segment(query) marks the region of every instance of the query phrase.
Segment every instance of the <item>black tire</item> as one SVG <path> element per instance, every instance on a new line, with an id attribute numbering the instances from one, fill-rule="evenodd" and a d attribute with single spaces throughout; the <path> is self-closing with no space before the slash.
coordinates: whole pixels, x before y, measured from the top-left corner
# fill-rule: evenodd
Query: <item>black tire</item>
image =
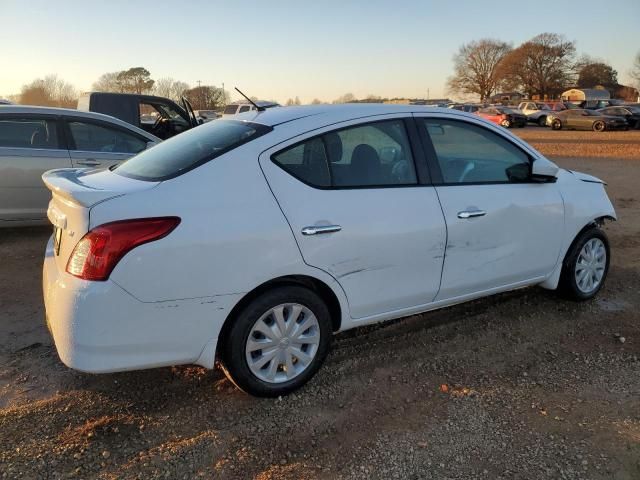
<path id="1" fill-rule="evenodd" d="M 592 126 L 592 130 L 596 132 L 601 132 L 605 131 L 606 127 L 605 123 L 601 121 L 595 121 Z"/>
<path id="2" fill-rule="evenodd" d="M 566 255 L 563 264 L 558 290 L 564 297 L 578 301 L 584 301 L 593 298 L 600 290 L 605 283 L 608 272 L 610 261 L 610 249 L 608 239 L 604 231 L 599 228 L 594 226 L 594 227 L 584 230 L 574 241 Z M 578 287 L 574 273 L 580 252 L 586 243 L 593 238 L 598 238 L 603 242 L 606 252 L 606 258 L 605 267 L 602 279 L 596 288 L 589 293 L 585 293 Z"/>
<path id="3" fill-rule="evenodd" d="M 546 127 L 546 122 L 547 118 L 546 116 L 542 116 L 538 118 L 537 122 L 540 127 Z"/>
<path id="4" fill-rule="evenodd" d="M 261 397 L 275 397 L 288 394 L 302 386 L 312 378 L 324 361 L 329 350 L 332 334 L 332 327 L 329 310 L 323 300 L 315 292 L 300 286 L 282 286 L 266 292 L 255 299 L 246 307 L 240 313 L 233 322 L 221 348 L 221 357 L 224 372 L 237 387 L 249 394 Z M 320 333 L 320 340 L 315 356 L 306 369 L 293 379 L 279 383 L 268 382 L 259 378 L 252 373 L 247 362 L 245 351 L 246 343 L 253 327 L 260 317 L 271 309 L 284 303 L 297 303 L 305 306 L 315 315 L 318 322 Z"/>
<path id="5" fill-rule="evenodd" d="M 553 130 L 561 130 L 562 128 L 562 122 L 559 120 L 557 119 L 553 120 L 553 121 L 551 126 Z"/>
<path id="6" fill-rule="evenodd" d="M 519 123 L 518 128 L 523 128 L 527 125 L 523 124 L 520 124 Z"/>

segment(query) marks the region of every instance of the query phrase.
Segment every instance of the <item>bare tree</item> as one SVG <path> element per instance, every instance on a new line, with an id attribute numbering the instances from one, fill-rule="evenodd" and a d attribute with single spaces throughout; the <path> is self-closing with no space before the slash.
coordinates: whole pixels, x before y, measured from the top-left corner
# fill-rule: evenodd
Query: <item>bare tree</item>
<path id="1" fill-rule="evenodd" d="M 184 95 L 195 110 L 210 110 L 219 108 L 225 105 L 225 98 L 222 89 L 212 86 L 207 86 L 204 85 L 183 91 Z"/>
<path id="2" fill-rule="evenodd" d="M 524 43 L 504 57 L 499 66 L 497 76 L 504 79 L 502 84 L 507 88 L 524 90 L 528 95 L 556 95 L 575 82 L 574 68 L 575 43 L 567 40 L 562 36 L 552 33 L 543 33 Z"/>
<path id="3" fill-rule="evenodd" d="M 57 75 L 49 75 L 42 79 L 37 79 L 29 84 L 23 86 L 20 96 L 20 104 L 62 107 L 67 108 L 75 108 L 77 104 L 78 92 L 74 86 L 57 77 Z"/>
<path id="4" fill-rule="evenodd" d="M 102 92 L 112 92 L 121 93 L 123 92 L 121 83 L 118 81 L 118 77 L 121 72 L 119 71 L 117 72 L 109 72 L 104 74 L 100 76 L 98 80 L 92 84 L 92 90 Z"/>
<path id="5" fill-rule="evenodd" d="M 311 103 L 313 105 L 323 104 L 324 102 L 317 98 L 314 98 Z"/>
<path id="6" fill-rule="evenodd" d="M 640 50 L 636 55 L 634 62 L 634 64 L 630 73 L 631 76 L 633 80 L 635 80 L 637 87 L 640 88 Z"/>
<path id="7" fill-rule="evenodd" d="M 155 82 L 152 92 L 155 95 L 172 99 L 178 101 L 190 87 L 187 83 L 169 78 L 161 78 Z"/>
<path id="8" fill-rule="evenodd" d="M 351 103 L 355 101 L 356 101 L 356 97 L 351 93 L 347 93 L 333 101 L 334 104 Z"/>
<path id="9" fill-rule="evenodd" d="M 448 89 L 454 94 L 478 94 L 482 102 L 494 93 L 500 81 L 497 73 L 499 64 L 511 49 L 510 45 L 502 41 L 491 39 L 482 39 L 462 45 L 453 58 L 454 64 L 454 75 L 448 79 Z"/>

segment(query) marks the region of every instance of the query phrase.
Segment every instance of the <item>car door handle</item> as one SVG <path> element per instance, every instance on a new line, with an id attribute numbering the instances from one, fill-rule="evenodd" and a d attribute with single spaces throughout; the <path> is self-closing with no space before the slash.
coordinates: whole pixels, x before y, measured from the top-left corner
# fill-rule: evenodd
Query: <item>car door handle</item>
<path id="1" fill-rule="evenodd" d="M 84 160 L 76 162 L 78 165 L 91 166 L 95 166 L 100 165 L 100 162 L 92 159 L 86 159 L 88 160 Z"/>
<path id="2" fill-rule="evenodd" d="M 339 232 L 342 227 L 338 225 L 328 225 L 324 226 L 308 226 L 303 228 L 301 232 L 303 235 L 307 236 L 321 234 Z"/>
<path id="3" fill-rule="evenodd" d="M 486 215 L 486 212 L 482 210 L 472 210 L 470 211 L 462 211 L 457 214 L 458 218 L 463 219 L 473 218 L 474 217 L 478 217 Z"/>

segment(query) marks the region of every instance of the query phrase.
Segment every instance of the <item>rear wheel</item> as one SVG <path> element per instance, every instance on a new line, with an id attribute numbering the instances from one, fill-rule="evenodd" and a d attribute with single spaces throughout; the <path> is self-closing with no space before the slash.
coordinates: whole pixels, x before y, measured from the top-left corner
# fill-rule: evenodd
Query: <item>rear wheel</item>
<path id="1" fill-rule="evenodd" d="M 511 122 L 507 119 L 505 119 L 500 122 L 500 125 L 506 128 L 510 128 L 511 124 Z"/>
<path id="2" fill-rule="evenodd" d="M 332 331 L 329 311 L 326 305 L 319 296 L 304 287 L 286 286 L 269 291 L 252 301 L 235 319 L 222 346 L 222 358 L 225 372 L 232 382 L 247 393 L 258 396 L 273 397 L 288 394 L 305 384 L 317 371 L 326 357 L 330 343 Z"/>
<path id="3" fill-rule="evenodd" d="M 592 127 L 593 131 L 600 132 L 604 131 L 605 129 L 605 123 L 601 121 L 597 121 L 593 123 Z"/>
<path id="4" fill-rule="evenodd" d="M 562 124 L 560 120 L 556 119 L 554 121 L 553 119 L 552 126 L 551 124 L 553 130 L 561 130 L 562 128 Z"/>
<path id="5" fill-rule="evenodd" d="M 583 232 L 577 237 L 566 256 L 561 275 L 559 290 L 566 296 L 575 300 L 587 300 L 593 298 L 603 286 L 608 272 L 610 257 L 609 243 L 606 235 L 600 228 L 594 227 Z"/>

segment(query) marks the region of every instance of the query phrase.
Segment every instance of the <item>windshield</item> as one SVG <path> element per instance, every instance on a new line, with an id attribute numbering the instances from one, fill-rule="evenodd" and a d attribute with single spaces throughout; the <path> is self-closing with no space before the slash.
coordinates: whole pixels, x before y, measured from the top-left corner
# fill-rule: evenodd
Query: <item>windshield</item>
<path id="1" fill-rule="evenodd" d="M 115 168 L 114 172 L 124 176 L 141 180 L 154 181 L 161 181 L 176 177 L 268 132 L 272 129 L 263 125 L 245 122 L 216 120 L 178 135 L 138 154 Z"/>

